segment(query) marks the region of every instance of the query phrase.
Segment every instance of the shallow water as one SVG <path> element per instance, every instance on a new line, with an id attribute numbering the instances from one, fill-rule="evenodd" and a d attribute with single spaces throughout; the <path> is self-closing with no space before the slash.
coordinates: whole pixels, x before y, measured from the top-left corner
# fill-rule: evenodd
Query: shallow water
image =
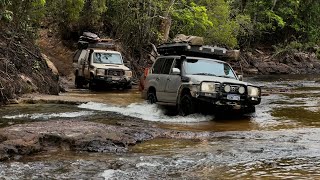
<path id="1" fill-rule="evenodd" d="M 109 154 L 78 152 L 43 152 L 34 156 L 24 157 L 0 164 L 0 177 L 12 179 L 106 179 L 316 179 L 320 178 L 320 110 L 319 106 L 320 90 L 320 85 L 316 76 L 262 76 L 247 79 L 261 85 L 267 90 L 261 104 L 257 106 L 256 113 L 240 117 L 217 118 L 213 116 L 195 115 L 184 117 L 166 115 L 165 111 L 155 105 L 150 105 L 140 100 L 139 94 L 135 91 L 130 91 L 123 97 L 123 93 L 115 92 L 104 93 L 100 92 L 91 96 L 97 96 L 102 101 L 85 103 L 78 105 L 60 105 L 48 104 L 14 105 L 5 107 L 0 110 L 0 126 L 4 127 L 17 123 L 27 123 L 33 121 L 61 120 L 74 119 L 92 121 L 109 124 L 113 124 L 124 119 L 136 118 L 146 123 L 155 123 L 162 128 L 184 131 L 203 132 L 214 132 L 209 138 L 197 140 L 159 139 L 148 141 L 130 148 L 129 153 Z M 91 98 L 88 90 L 80 93 L 82 97 Z M 72 96 L 76 96 L 78 92 L 73 92 Z M 117 100 L 122 102 L 116 104 Z"/>

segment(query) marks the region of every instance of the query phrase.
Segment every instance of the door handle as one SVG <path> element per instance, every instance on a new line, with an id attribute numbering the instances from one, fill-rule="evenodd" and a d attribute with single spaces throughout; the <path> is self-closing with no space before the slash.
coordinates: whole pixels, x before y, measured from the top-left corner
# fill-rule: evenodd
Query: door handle
<path id="1" fill-rule="evenodd" d="M 168 77 L 167 81 L 171 81 L 170 77 L 169 79 Z"/>
<path id="2" fill-rule="evenodd" d="M 160 79 L 161 78 L 156 78 L 156 81 L 159 81 Z"/>

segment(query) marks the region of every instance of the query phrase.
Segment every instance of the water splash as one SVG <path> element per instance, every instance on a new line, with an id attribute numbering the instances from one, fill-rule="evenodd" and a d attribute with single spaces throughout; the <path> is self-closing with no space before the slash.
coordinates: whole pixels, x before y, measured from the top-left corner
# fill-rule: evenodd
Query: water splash
<path id="1" fill-rule="evenodd" d="M 89 116 L 95 113 L 91 111 L 81 111 L 79 112 L 74 112 L 56 113 L 42 113 L 28 114 L 10 115 L 3 116 L 2 118 L 7 119 L 19 119 L 26 118 L 36 120 L 42 119 L 46 120 L 54 118 L 72 118 L 85 116 Z"/>
<path id="2" fill-rule="evenodd" d="M 108 104 L 97 103 L 93 102 L 89 102 L 89 103 L 82 104 L 77 107 L 91 110 L 106 111 L 119 113 L 126 116 L 127 116 L 139 118 L 150 121 L 167 122 L 183 123 L 194 122 L 198 122 L 209 121 L 213 119 L 215 117 L 211 116 L 208 116 L 197 114 L 190 115 L 185 117 L 179 116 L 171 116 L 165 115 L 165 114 L 164 110 L 160 108 L 156 105 L 153 105 L 145 103 L 134 103 L 127 106 L 119 106 Z"/>
<path id="3" fill-rule="evenodd" d="M 106 170 L 102 173 L 101 174 L 102 177 L 106 180 L 108 180 L 113 179 L 116 173 L 121 172 L 121 170 L 117 170 L 110 169 Z"/>

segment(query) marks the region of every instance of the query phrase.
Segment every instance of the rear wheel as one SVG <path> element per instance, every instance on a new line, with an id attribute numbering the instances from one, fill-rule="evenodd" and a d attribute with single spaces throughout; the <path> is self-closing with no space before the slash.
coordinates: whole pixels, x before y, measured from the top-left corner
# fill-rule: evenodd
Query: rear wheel
<path id="1" fill-rule="evenodd" d="M 76 88 L 83 88 L 84 82 L 82 77 L 78 76 L 76 76 L 75 79 L 75 84 Z"/>
<path id="2" fill-rule="evenodd" d="M 155 104 L 157 101 L 156 95 L 154 91 L 148 91 L 147 98 L 148 103 L 151 104 Z"/>
<path id="3" fill-rule="evenodd" d="M 178 108 L 179 115 L 184 116 L 185 116 L 195 113 L 195 105 L 193 100 L 190 94 L 183 94 L 181 98 L 179 103 Z"/>
<path id="4" fill-rule="evenodd" d="M 95 83 L 94 78 L 91 74 L 89 84 L 89 89 L 92 90 L 96 90 L 97 86 L 96 81 Z"/>

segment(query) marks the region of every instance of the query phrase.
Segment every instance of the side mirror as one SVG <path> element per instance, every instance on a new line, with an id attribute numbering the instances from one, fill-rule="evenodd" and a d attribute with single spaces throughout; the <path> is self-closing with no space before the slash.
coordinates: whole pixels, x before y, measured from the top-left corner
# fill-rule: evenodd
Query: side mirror
<path id="1" fill-rule="evenodd" d="M 181 72 L 180 69 L 176 68 L 173 68 L 172 71 L 172 73 L 170 74 L 175 75 L 180 75 Z"/>
<path id="2" fill-rule="evenodd" d="M 238 75 L 238 79 L 241 81 L 243 81 L 243 75 Z"/>

